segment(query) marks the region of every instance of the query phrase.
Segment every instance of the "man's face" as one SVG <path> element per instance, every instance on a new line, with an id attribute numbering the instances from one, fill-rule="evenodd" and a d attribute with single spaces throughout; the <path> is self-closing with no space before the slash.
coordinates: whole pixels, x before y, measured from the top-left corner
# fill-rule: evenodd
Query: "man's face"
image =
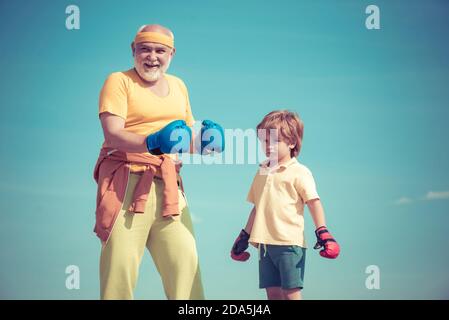
<path id="1" fill-rule="evenodd" d="M 164 45 L 157 43 L 147 42 L 139 43 L 135 46 L 133 54 L 134 54 L 134 62 L 135 68 L 140 76 L 146 81 L 151 82 L 155 82 L 159 80 L 169 67 L 174 50 Z"/>

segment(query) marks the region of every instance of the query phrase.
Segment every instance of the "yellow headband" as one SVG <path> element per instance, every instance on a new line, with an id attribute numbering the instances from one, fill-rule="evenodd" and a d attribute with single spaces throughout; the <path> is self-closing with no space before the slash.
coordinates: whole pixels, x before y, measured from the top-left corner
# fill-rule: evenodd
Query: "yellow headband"
<path id="1" fill-rule="evenodd" d="M 137 33 L 135 38 L 134 41 L 135 44 L 143 42 L 153 42 L 162 44 L 167 46 L 171 48 L 174 48 L 174 38 L 171 37 L 157 32 L 141 32 Z"/>

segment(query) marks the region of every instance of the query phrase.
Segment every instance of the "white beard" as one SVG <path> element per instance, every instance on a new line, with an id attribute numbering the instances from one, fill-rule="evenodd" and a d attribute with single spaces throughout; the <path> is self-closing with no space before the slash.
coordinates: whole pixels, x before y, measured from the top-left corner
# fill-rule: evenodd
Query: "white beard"
<path id="1" fill-rule="evenodd" d="M 137 63 L 136 59 L 134 59 L 134 65 L 137 72 L 145 81 L 150 82 L 155 82 L 160 79 L 165 72 L 168 68 L 171 62 L 170 58 L 167 63 L 162 70 L 162 68 L 160 68 L 156 69 L 158 70 L 153 71 L 149 70 L 145 70 L 145 68 Z"/>

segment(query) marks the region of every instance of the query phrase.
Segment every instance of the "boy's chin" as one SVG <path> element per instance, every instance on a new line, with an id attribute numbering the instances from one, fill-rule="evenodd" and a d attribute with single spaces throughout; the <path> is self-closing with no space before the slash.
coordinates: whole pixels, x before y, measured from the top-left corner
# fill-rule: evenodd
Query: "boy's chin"
<path id="1" fill-rule="evenodd" d="M 278 155 L 266 155 L 268 160 L 269 160 L 270 164 L 271 167 L 271 164 L 277 164 L 279 160 L 277 156 Z"/>

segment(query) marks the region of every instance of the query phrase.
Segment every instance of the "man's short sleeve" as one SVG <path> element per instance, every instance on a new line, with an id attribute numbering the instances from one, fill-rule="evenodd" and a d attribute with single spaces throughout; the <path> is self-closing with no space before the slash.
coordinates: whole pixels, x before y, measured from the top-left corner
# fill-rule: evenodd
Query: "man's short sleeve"
<path id="1" fill-rule="evenodd" d="M 186 86 L 182 80 L 178 78 L 179 79 L 177 79 L 180 85 L 180 87 L 182 91 L 185 96 L 186 100 L 186 116 L 185 120 L 187 125 L 190 127 L 192 127 L 193 126 L 195 122 L 192 112 L 190 104 L 188 90 Z"/>
<path id="2" fill-rule="evenodd" d="M 300 170 L 300 171 L 297 177 L 296 178 L 296 188 L 304 203 L 308 202 L 307 201 L 320 198 L 318 194 L 316 189 L 316 185 L 312 174 L 310 170 L 305 167 Z"/>
<path id="3" fill-rule="evenodd" d="M 126 120 L 127 116 L 127 96 L 126 79 L 122 73 L 116 72 L 118 73 L 112 73 L 106 80 L 101 91 L 99 101 L 99 114 L 106 112 L 119 116 Z"/>
<path id="4" fill-rule="evenodd" d="M 186 115 L 186 124 L 190 127 L 194 126 L 195 120 L 192 113 L 190 104 L 188 96 L 188 94 L 187 93 L 187 98 Z"/>

